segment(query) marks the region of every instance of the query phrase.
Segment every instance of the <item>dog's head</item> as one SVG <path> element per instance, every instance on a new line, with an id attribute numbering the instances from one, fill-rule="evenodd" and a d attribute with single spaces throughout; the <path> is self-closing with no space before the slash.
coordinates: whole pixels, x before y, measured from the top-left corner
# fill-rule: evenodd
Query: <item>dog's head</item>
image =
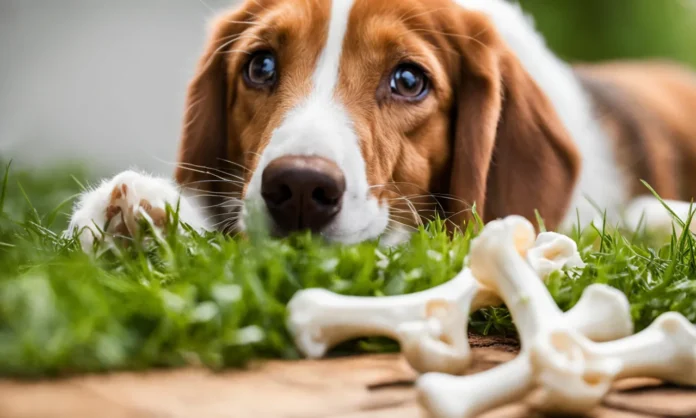
<path id="1" fill-rule="evenodd" d="M 559 222 L 567 207 L 579 167 L 578 153 L 551 105 L 499 35 L 497 28 L 485 15 L 462 7 L 450 0 L 249 0 L 236 10 L 224 13 L 215 20 L 207 47 L 189 91 L 177 180 L 212 198 L 219 221 L 233 219 L 236 227 L 243 229 L 251 212 L 259 212 L 278 234 L 308 228 L 334 241 L 355 242 L 382 236 L 387 243 L 402 241 L 421 220 L 438 213 L 458 225 L 470 216 L 473 203 L 485 220 L 513 213 L 532 218 L 536 208 L 551 227 Z"/>

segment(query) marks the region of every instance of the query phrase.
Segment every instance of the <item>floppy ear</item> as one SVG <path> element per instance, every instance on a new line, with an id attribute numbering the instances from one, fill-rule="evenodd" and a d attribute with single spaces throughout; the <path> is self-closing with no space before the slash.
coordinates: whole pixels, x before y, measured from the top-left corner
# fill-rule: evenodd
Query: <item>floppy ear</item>
<path id="1" fill-rule="evenodd" d="M 568 207 L 580 169 L 580 156 L 573 142 L 548 99 L 526 72 L 516 57 L 498 37 L 485 16 L 470 17 L 468 26 L 470 34 L 456 39 L 462 58 L 455 78 L 455 96 L 450 193 L 462 202 L 451 211 L 458 214 L 452 218 L 458 224 L 472 216 L 467 206 L 476 203 L 477 212 L 486 221 L 513 214 L 521 215 L 534 222 L 537 209 L 549 228 L 556 228 L 562 220 Z"/>
<path id="2" fill-rule="evenodd" d="M 188 184 L 197 189 L 208 190 L 218 189 L 219 169 L 221 161 L 229 159 L 234 150 L 229 149 L 234 143 L 227 116 L 228 107 L 234 95 L 233 87 L 227 83 L 227 51 L 233 46 L 233 42 L 242 31 L 248 28 L 252 14 L 244 6 L 242 9 L 222 15 L 213 22 L 212 31 L 206 44 L 205 52 L 200 59 L 195 75 L 188 88 L 182 136 L 179 144 L 178 161 L 175 177 L 177 182 L 184 186 Z"/>

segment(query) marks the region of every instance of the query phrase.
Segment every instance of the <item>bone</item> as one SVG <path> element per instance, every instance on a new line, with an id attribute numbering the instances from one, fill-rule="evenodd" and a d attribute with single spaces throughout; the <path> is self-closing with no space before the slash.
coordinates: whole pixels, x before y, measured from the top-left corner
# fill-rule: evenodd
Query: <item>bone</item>
<path id="1" fill-rule="evenodd" d="M 542 390 L 541 397 L 537 400 L 539 409 L 552 412 L 585 412 L 598 404 L 616 379 L 632 377 L 652 377 L 675 383 L 687 385 L 696 385 L 696 327 L 680 314 L 675 312 L 667 312 L 659 317 L 647 328 L 641 332 L 626 338 L 604 343 L 593 343 L 567 330 L 559 330 L 551 336 L 550 343 L 556 345 L 551 351 L 535 349 L 533 356 L 542 371 L 540 377 Z M 559 352 L 566 356 L 558 356 Z"/>
<path id="2" fill-rule="evenodd" d="M 504 219 L 490 222 L 472 243 L 470 267 L 473 275 L 480 284 L 496 292 L 505 302 L 513 317 L 523 344 L 527 341 L 531 341 L 538 332 L 554 325 L 561 319 L 562 313 L 542 282 L 529 264 L 525 262 L 521 256 L 526 256 L 534 239 L 534 228 L 530 222 L 520 216 L 510 216 Z"/>
<path id="3" fill-rule="evenodd" d="M 575 307 L 564 315 L 558 307 L 542 281 L 538 280 L 537 274 L 532 268 L 533 263 L 525 263 L 518 254 L 524 254 L 522 243 L 529 242 L 535 231 L 530 222 L 520 216 L 509 216 L 507 218 L 489 223 L 480 236 L 473 241 L 471 252 L 471 272 L 481 284 L 498 293 L 505 302 L 513 317 L 523 345 L 541 331 L 561 326 L 567 326 L 595 341 L 606 341 L 632 334 L 633 328 L 628 301 L 620 291 L 607 286 L 593 285 L 588 287 Z M 542 244 L 529 249 L 526 253 L 535 252 L 551 240 L 542 239 Z M 572 254 L 567 259 L 575 262 Z"/>
<path id="4" fill-rule="evenodd" d="M 318 289 L 311 289 L 298 292 L 289 303 L 287 327 L 294 336 L 297 347 L 308 357 L 322 357 L 333 345 L 353 338 L 371 336 L 386 336 L 399 341 L 403 353 L 414 369 L 421 372 L 436 371 L 458 374 L 466 370 L 470 360 L 470 350 L 467 336 L 468 314 L 483 307 L 500 305 L 501 301 L 495 293 L 478 283 L 471 274 L 470 269 L 466 268 L 449 282 L 426 291 L 408 295 L 381 298 L 344 296 Z M 553 233 L 541 233 L 535 245 L 533 236 L 526 241 L 519 241 L 519 254 L 525 254 L 528 264 L 540 267 L 542 278 L 563 266 L 577 267 L 582 265 L 574 241 L 562 235 Z"/>
<path id="5" fill-rule="evenodd" d="M 581 329 L 588 329 L 570 321 L 563 315 L 548 291 L 539 280 L 534 280 L 535 272 L 521 258 L 516 256 L 519 247 L 516 243 L 527 240 L 534 234 L 532 224 L 520 217 L 509 217 L 488 227 L 472 246 L 472 272 L 481 283 L 497 291 L 508 307 L 515 322 L 525 356 L 528 353 L 535 381 L 553 396 L 546 396 L 541 406 L 547 410 L 574 413 L 587 411 L 597 404 L 609 388 L 618 370 L 614 358 L 589 358 L 587 347 L 592 342 L 581 334 Z M 622 306 L 623 314 L 593 324 L 600 334 L 613 336 L 615 330 L 628 329 L 627 325 L 631 320 L 627 302 Z M 590 303 L 579 304 L 577 312 L 592 314 L 593 307 L 599 310 L 606 305 L 586 298 Z M 570 315 L 570 319 L 577 319 L 578 313 Z M 595 298 L 602 294 L 593 290 Z"/>
<path id="6" fill-rule="evenodd" d="M 545 411 L 577 414 L 586 412 L 598 405 L 616 379 L 624 377 L 655 377 L 682 384 L 696 384 L 696 329 L 685 317 L 673 312 L 662 315 L 649 328 L 638 334 L 626 337 L 632 330 L 629 307 L 624 295 L 603 285 L 594 285 L 588 288 L 574 309 L 564 315 L 556 306 L 547 290 L 534 277 L 534 272 L 520 256 L 520 250 L 533 234 L 532 225 L 517 216 L 489 224 L 471 247 L 471 271 L 482 284 L 498 292 L 510 310 L 522 341 L 522 352 L 512 363 L 479 375 L 462 377 L 449 377 L 429 373 L 422 376 L 417 383 L 423 405 L 439 416 L 468 417 L 524 396 L 534 388 L 540 389 L 536 407 Z M 603 341 L 625 337 L 611 342 L 593 342 L 588 337 Z M 487 393 L 479 394 L 483 386 Z"/>
<path id="7" fill-rule="evenodd" d="M 420 402 L 432 416 L 443 418 L 449 418 L 472 417 L 498 406 L 521 399 L 531 390 L 533 383 L 531 366 L 526 355 L 521 355 L 511 361 L 492 369 L 476 374 L 464 377 L 459 377 L 441 373 L 427 373 L 418 379 L 416 385 Z"/>
<path id="8" fill-rule="evenodd" d="M 440 371 L 455 374 L 463 373 L 470 366 L 470 348 L 467 335 L 468 315 L 464 310 L 445 300 L 433 300 L 426 305 L 426 321 L 420 320 L 403 323 L 397 329 L 398 339 L 401 345 L 401 350 L 409 364 L 417 371 Z"/>
<path id="9" fill-rule="evenodd" d="M 630 313 L 630 305 L 625 295 L 617 289 L 602 284 L 593 284 L 586 288 L 580 299 L 572 309 L 565 313 L 564 319 L 569 328 L 577 330 L 581 334 L 595 342 L 603 342 L 616 340 L 631 335 L 634 331 L 634 325 Z"/>
<path id="10" fill-rule="evenodd" d="M 426 373 L 417 382 L 420 399 L 427 409 L 439 417 L 470 417 L 496 407 L 523 398 L 534 386 L 534 376 L 528 351 L 523 351 L 517 358 L 503 365 L 479 374 L 463 377 L 458 377 L 440 373 Z M 611 287 L 599 284 L 595 284 L 588 287 L 576 305 L 563 315 L 570 328 L 574 328 L 600 341 L 607 341 L 632 335 L 633 329 L 628 301 L 623 293 Z"/>
<path id="11" fill-rule="evenodd" d="M 537 409 L 554 413 L 582 414 L 597 406 L 608 391 L 620 370 L 620 362 L 611 357 L 594 356 L 591 350 L 590 341 L 569 327 L 568 329 L 558 328 L 541 333 L 531 345 L 528 355 L 536 382 L 541 390 L 541 394 L 535 401 Z"/>
<path id="12" fill-rule="evenodd" d="M 684 385 L 696 385 L 696 327 L 692 324 L 681 314 L 674 312 L 666 312 L 658 317 L 650 326 L 641 332 L 627 338 L 602 344 L 591 344 L 595 357 L 615 358 L 620 359 L 621 369 L 618 378 L 649 376 Z"/>
<path id="13" fill-rule="evenodd" d="M 437 287 L 418 293 L 389 297 L 353 297 L 339 295 L 323 289 L 309 289 L 297 293 L 288 304 L 288 328 L 295 337 L 296 346 L 307 356 L 314 358 L 323 356 L 329 348 L 340 342 L 359 337 L 376 336 L 386 336 L 400 341 L 405 355 L 417 370 L 420 366 L 432 371 L 451 371 L 454 364 L 459 369 L 467 366 L 470 352 L 467 335 L 468 311 L 481 305 L 476 299 L 491 301 L 493 295 L 474 280 L 469 269 L 465 269 L 452 280 Z M 436 367 L 435 363 L 447 363 L 449 367 Z M 449 314 L 443 315 L 443 310 Z"/>
<path id="14" fill-rule="evenodd" d="M 537 274 L 543 278 L 548 276 L 555 271 L 559 271 L 563 268 L 584 268 L 585 264 L 582 260 L 578 251 L 576 242 L 566 236 L 552 232 L 543 232 L 539 234 L 533 247 L 527 250 L 527 260 Z"/>

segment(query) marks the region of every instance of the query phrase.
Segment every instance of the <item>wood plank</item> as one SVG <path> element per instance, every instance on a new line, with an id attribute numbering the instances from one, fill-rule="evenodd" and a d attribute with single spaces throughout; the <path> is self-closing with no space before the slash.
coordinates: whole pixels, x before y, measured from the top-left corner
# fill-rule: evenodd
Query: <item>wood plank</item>
<path id="1" fill-rule="evenodd" d="M 427 416 L 418 405 L 416 395 L 411 384 L 417 376 L 400 355 L 386 354 L 317 360 L 307 360 L 291 362 L 273 361 L 257 364 L 246 370 L 217 373 L 195 368 L 141 373 L 119 373 L 30 382 L 0 380 L 0 418 L 64 418 L 87 417 L 122 418 L 128 417 L 143 418 L 177 417 L 216 418 L 274 417 L 301 418 L 417 418 Z M 602 406 L 593 411 L 590 418 L 696 417 L 696 390 L 667 386 L 653 379 L 633 379 L 617 383 Z M 514 358 L 518 349 L 515 339 L 471 337 L 475 358 L 472 372 L 484 370 Z M 484 414 L 483 418 L 521 418 L 534 415 L 525 404 L 515 404 Z"/>

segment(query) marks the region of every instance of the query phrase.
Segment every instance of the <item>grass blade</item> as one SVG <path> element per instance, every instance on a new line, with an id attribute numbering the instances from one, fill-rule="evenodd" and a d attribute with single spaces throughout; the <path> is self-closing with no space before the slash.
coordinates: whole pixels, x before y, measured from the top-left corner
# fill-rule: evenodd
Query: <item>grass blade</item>
<path id="1" fill-rule="evenodd" d="M 4 214 L 4 207 L 5 201 L 7 194 L 9 178 L 11 165 L 12 161 L 7 163 L 4 174 L 2 183 L 2 187 L 0 191 L 0 215 Z"/>

